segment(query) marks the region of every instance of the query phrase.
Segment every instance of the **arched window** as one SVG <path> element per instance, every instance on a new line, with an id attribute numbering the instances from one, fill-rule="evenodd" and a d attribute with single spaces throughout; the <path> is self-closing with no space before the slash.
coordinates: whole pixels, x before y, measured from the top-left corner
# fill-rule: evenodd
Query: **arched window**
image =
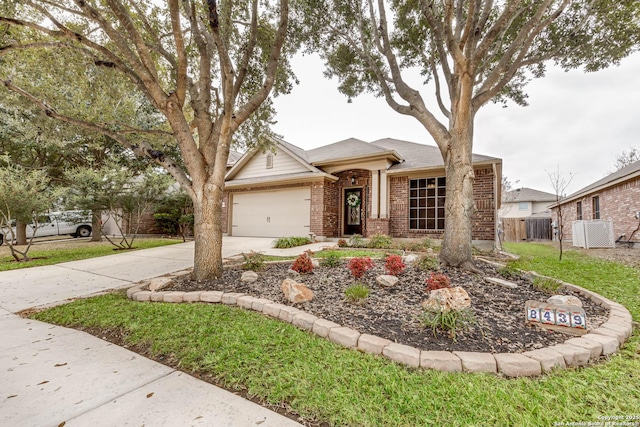
<path id="1" fill-rule="evenodd" d="M 273 154 L 269 153 L 266 157 L 266 168 L 269 169 L 273 168 Z"/>

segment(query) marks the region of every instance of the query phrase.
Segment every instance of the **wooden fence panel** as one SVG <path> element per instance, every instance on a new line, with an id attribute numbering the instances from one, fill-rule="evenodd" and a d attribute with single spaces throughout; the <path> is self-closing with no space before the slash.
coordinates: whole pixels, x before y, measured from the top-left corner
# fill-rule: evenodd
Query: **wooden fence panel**
<path id="1" fill-rule="evenodd" d="M 551 218 L 501 218 L 504 233 L 503 240 L 509 242 L 516 242 L 538 240 L 552 240 L 552 235 Z"/>
<path id="2" fill-rule="evenodd" d="M 528 241 L 537 240 L 552 240 L 552 235 L 551 218 L 526 218 L 525 222 L 526 224 L 526 233 Z"/>
<path id="3" fill-rule="evenodd" d="M 515 242 L 526 241 L 527 237 L 526 222 L 524 218 L 502 218 L 502 224 L 504 232 L 504 241 L 511 242 Z"/>

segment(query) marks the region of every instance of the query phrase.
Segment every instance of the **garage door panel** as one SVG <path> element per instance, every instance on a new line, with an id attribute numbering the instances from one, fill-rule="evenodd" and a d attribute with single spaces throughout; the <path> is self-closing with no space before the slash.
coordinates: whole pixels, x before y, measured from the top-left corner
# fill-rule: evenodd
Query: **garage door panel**
<path id="1" fill-rule="evenodd" d="M 281 237 L 299 235 L 307 235 L 310 231 L 310 189 L 306 187 L 293 189 L 233 194 L 232 228 L 231 233 L 235 236 L 271 237 Z"/>

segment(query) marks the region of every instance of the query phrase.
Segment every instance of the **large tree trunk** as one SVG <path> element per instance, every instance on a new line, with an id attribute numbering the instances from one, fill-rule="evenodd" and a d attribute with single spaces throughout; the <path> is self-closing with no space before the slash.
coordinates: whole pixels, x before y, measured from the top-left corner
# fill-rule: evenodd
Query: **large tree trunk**
<path id="1" fill-rule="evenodd" d="M 204 187 L 204 190 L 198 194 L 198 199 L 194 201 L 194 226 L 195 244 L 193 278 L 195 280 L 205 280 L 222 277 L 222 236 L 223 232 L 222 215 L 223 185 L 216 185 L 212 176 Z"/>
<path id="2" fill-rule="evenodd" d="M 440 260 L 445 265 L 473 269 L 472 246 L 472 220 L 476 212 L 476 208 L 473 193 L 474 174 L 472 160 L 473 134 L 473 115 L 470 103 L 471 83 L 463 80 L 461 94 L 454 104 L 450 129 L 451 138 L 443 154 L 446 174 L 445 225 L 444 237 L 440 254 Z"/>

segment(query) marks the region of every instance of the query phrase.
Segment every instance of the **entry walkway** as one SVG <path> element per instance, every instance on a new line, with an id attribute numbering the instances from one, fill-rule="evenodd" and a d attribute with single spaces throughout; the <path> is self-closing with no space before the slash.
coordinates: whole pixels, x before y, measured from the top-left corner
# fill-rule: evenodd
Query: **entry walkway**
<path id="1" fill-rule="evenodd" d="M 150 426 L 299 426 L 296 422 L 224 390 L 85 333 L 19 317 L 14 314 L 25 309 L 61 303 L 73 298 L 84 297 L 111 289 L 127 287 L 138 281 L 191 267 L 193 263 L 193 242 L 41 267 L 0 272 L 0 425 L 29 426 L 83 426 L 141 425 Z M 299 254 L 309 247 L 281 250 L 270 249 L 272 239 L 225 237 L 223 245 L 223 258 L 252 250 L 273 254 Z M 316 251 L 326 243 L 308 246 Z"/>

